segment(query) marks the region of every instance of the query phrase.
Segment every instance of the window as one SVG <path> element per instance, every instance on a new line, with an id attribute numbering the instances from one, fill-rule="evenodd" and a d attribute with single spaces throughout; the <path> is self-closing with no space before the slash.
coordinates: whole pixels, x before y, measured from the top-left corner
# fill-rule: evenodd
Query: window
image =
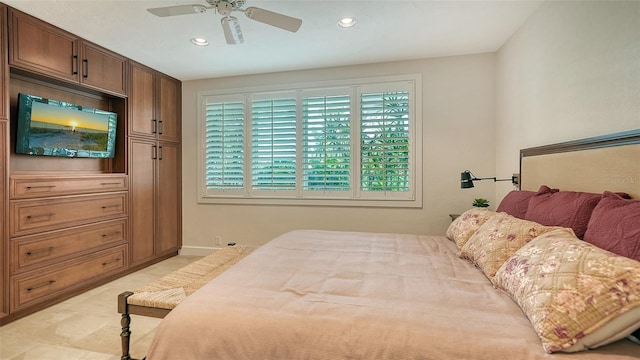
<path id="1" fill-rule="evenodd" d="M 292 89 L 279 89 L 272 91 L 253 91 L 249 89 L 231 94 L 199 93 L 199 137 L 200 145 L 199 196 L 201 202 L 259 204 L 282 204 L 421 207 L 421 122 L 416 114 L 420 114 L 420 76 L 409 76 L 404 78 L 365 79 L 348 84 L 301 84 Z"/>
<path id="2" fill-rule="evenodd" d="M 255 191 L 265 190 L 288 195 L 296 189 L 296 165 L 297 107 L 295 95 L 291 97 L 276 97 L 272 95 L 254 96 L 251 102 L 251 151 L 251 189 Z"/>

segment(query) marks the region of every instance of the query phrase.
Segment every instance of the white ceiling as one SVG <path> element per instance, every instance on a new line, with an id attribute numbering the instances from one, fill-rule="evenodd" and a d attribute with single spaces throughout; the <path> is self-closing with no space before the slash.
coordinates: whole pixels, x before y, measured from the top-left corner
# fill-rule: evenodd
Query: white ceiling
<path id="1" fill-rule="evenodd" d="M 421 0 L 417 1 L 388 0 L 384 1 L 360 0 L 326 1 L 298 0 L 281 1 L 261 0 L 246 0 L 246 6 L 256 6 L 302 19 L 303 23 L 298 33 L 292 33 L 251 20 L 241 13 L 237 13 L 246 43 L 239 45 L 226 45 L 220 22 L 220 15 L 210 11 L 198 14 L 161 18 L 147 12 L 146 8 L 190 4 L 208 4 L 203 0 L 0 0 L 9 5 L 82 37 L 181 80 L 186 80 L 356 64 L 491 52 L 497 51 L 538 7 L 541 1 L 510 0 L 494 1 Z M 359 20 L 355 28 L 341 29 L 335 23 L 340 16 L 354 16 Z M 197 48 L 189 42 L 192 37 L 206 37 L 211 45 Z"/>

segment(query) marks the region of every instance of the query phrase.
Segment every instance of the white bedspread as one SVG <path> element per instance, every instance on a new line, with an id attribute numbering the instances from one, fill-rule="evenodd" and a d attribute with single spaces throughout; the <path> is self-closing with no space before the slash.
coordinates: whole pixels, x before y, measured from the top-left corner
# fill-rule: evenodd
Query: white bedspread
<path id="1" fill-rule="evenodd" d="M 147 357 L 148 360 L 177 359 L 276 359 L 281 360 L 296 359 L 520 359 L 622 360 L 640 358 L 640 347 L 625 340 L 588 352 L 554 355 L 546 354 L 526 317 L 508 296 L 493 288 L 482 272 L 456 256 L 456 246 L 443 236 L 427 236 L 317 231 L 293 231 L 272 240 L 187 298 L 161 322 Z"/>

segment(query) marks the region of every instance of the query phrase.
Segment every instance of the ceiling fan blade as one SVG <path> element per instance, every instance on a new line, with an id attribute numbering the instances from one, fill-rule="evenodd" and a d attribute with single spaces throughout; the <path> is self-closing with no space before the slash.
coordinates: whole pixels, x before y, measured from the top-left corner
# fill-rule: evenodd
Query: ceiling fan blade
<path id="1" fill-rule="evenodd" d="M 249 7 L 244 10 L 246 16 L 254 20 L 276 27 L 292 32 L 296 32 L 300 27 L 303 20 L 292 17 L 278 13 L 263 9 L 255 7 Z"/>
<path id="2" fill-rule="evenodd" d="M 233 45 L 234 44 L 243 44 L 244 40 L 241 29 L 240 30 L 240 25 L 237 18 L 232 16 L 226 16 L 221 19 L 221 22 L 227 44 Z"/>
<path id="3" fill-rule="evenodd" d="M 175 16 L 180 15 L 184 15 L 204 12 L 208 9 L 204 5 L 192 4 L 190 5 L 185 5 L 165 7 L 153 8 L 147 9 L 147 11 L 154 15 L 161 17 Z"/>

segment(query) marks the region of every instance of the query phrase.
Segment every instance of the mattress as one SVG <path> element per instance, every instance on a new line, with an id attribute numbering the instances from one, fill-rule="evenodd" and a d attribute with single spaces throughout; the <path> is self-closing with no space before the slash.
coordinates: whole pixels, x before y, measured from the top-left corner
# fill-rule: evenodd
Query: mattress
<path id="1" fill-rule="evenodd" d="M 636 359 L 640 357 L 639 346 L 624 340 L 593 350 L 572 354 L 547 354 L 528 320 L 517 305 L 505 294 L 494 288 L 484 274 L 468 262 L 457 257 L 455 244 L 443 236 L 434 236 L 298 230 L 275 238 L 205 285 L 183 301 L 160 323 L 147 356 L 149 360 L 176 359 L 494 359 L 544 359 L 569 358 L 573 360 Z"/>

